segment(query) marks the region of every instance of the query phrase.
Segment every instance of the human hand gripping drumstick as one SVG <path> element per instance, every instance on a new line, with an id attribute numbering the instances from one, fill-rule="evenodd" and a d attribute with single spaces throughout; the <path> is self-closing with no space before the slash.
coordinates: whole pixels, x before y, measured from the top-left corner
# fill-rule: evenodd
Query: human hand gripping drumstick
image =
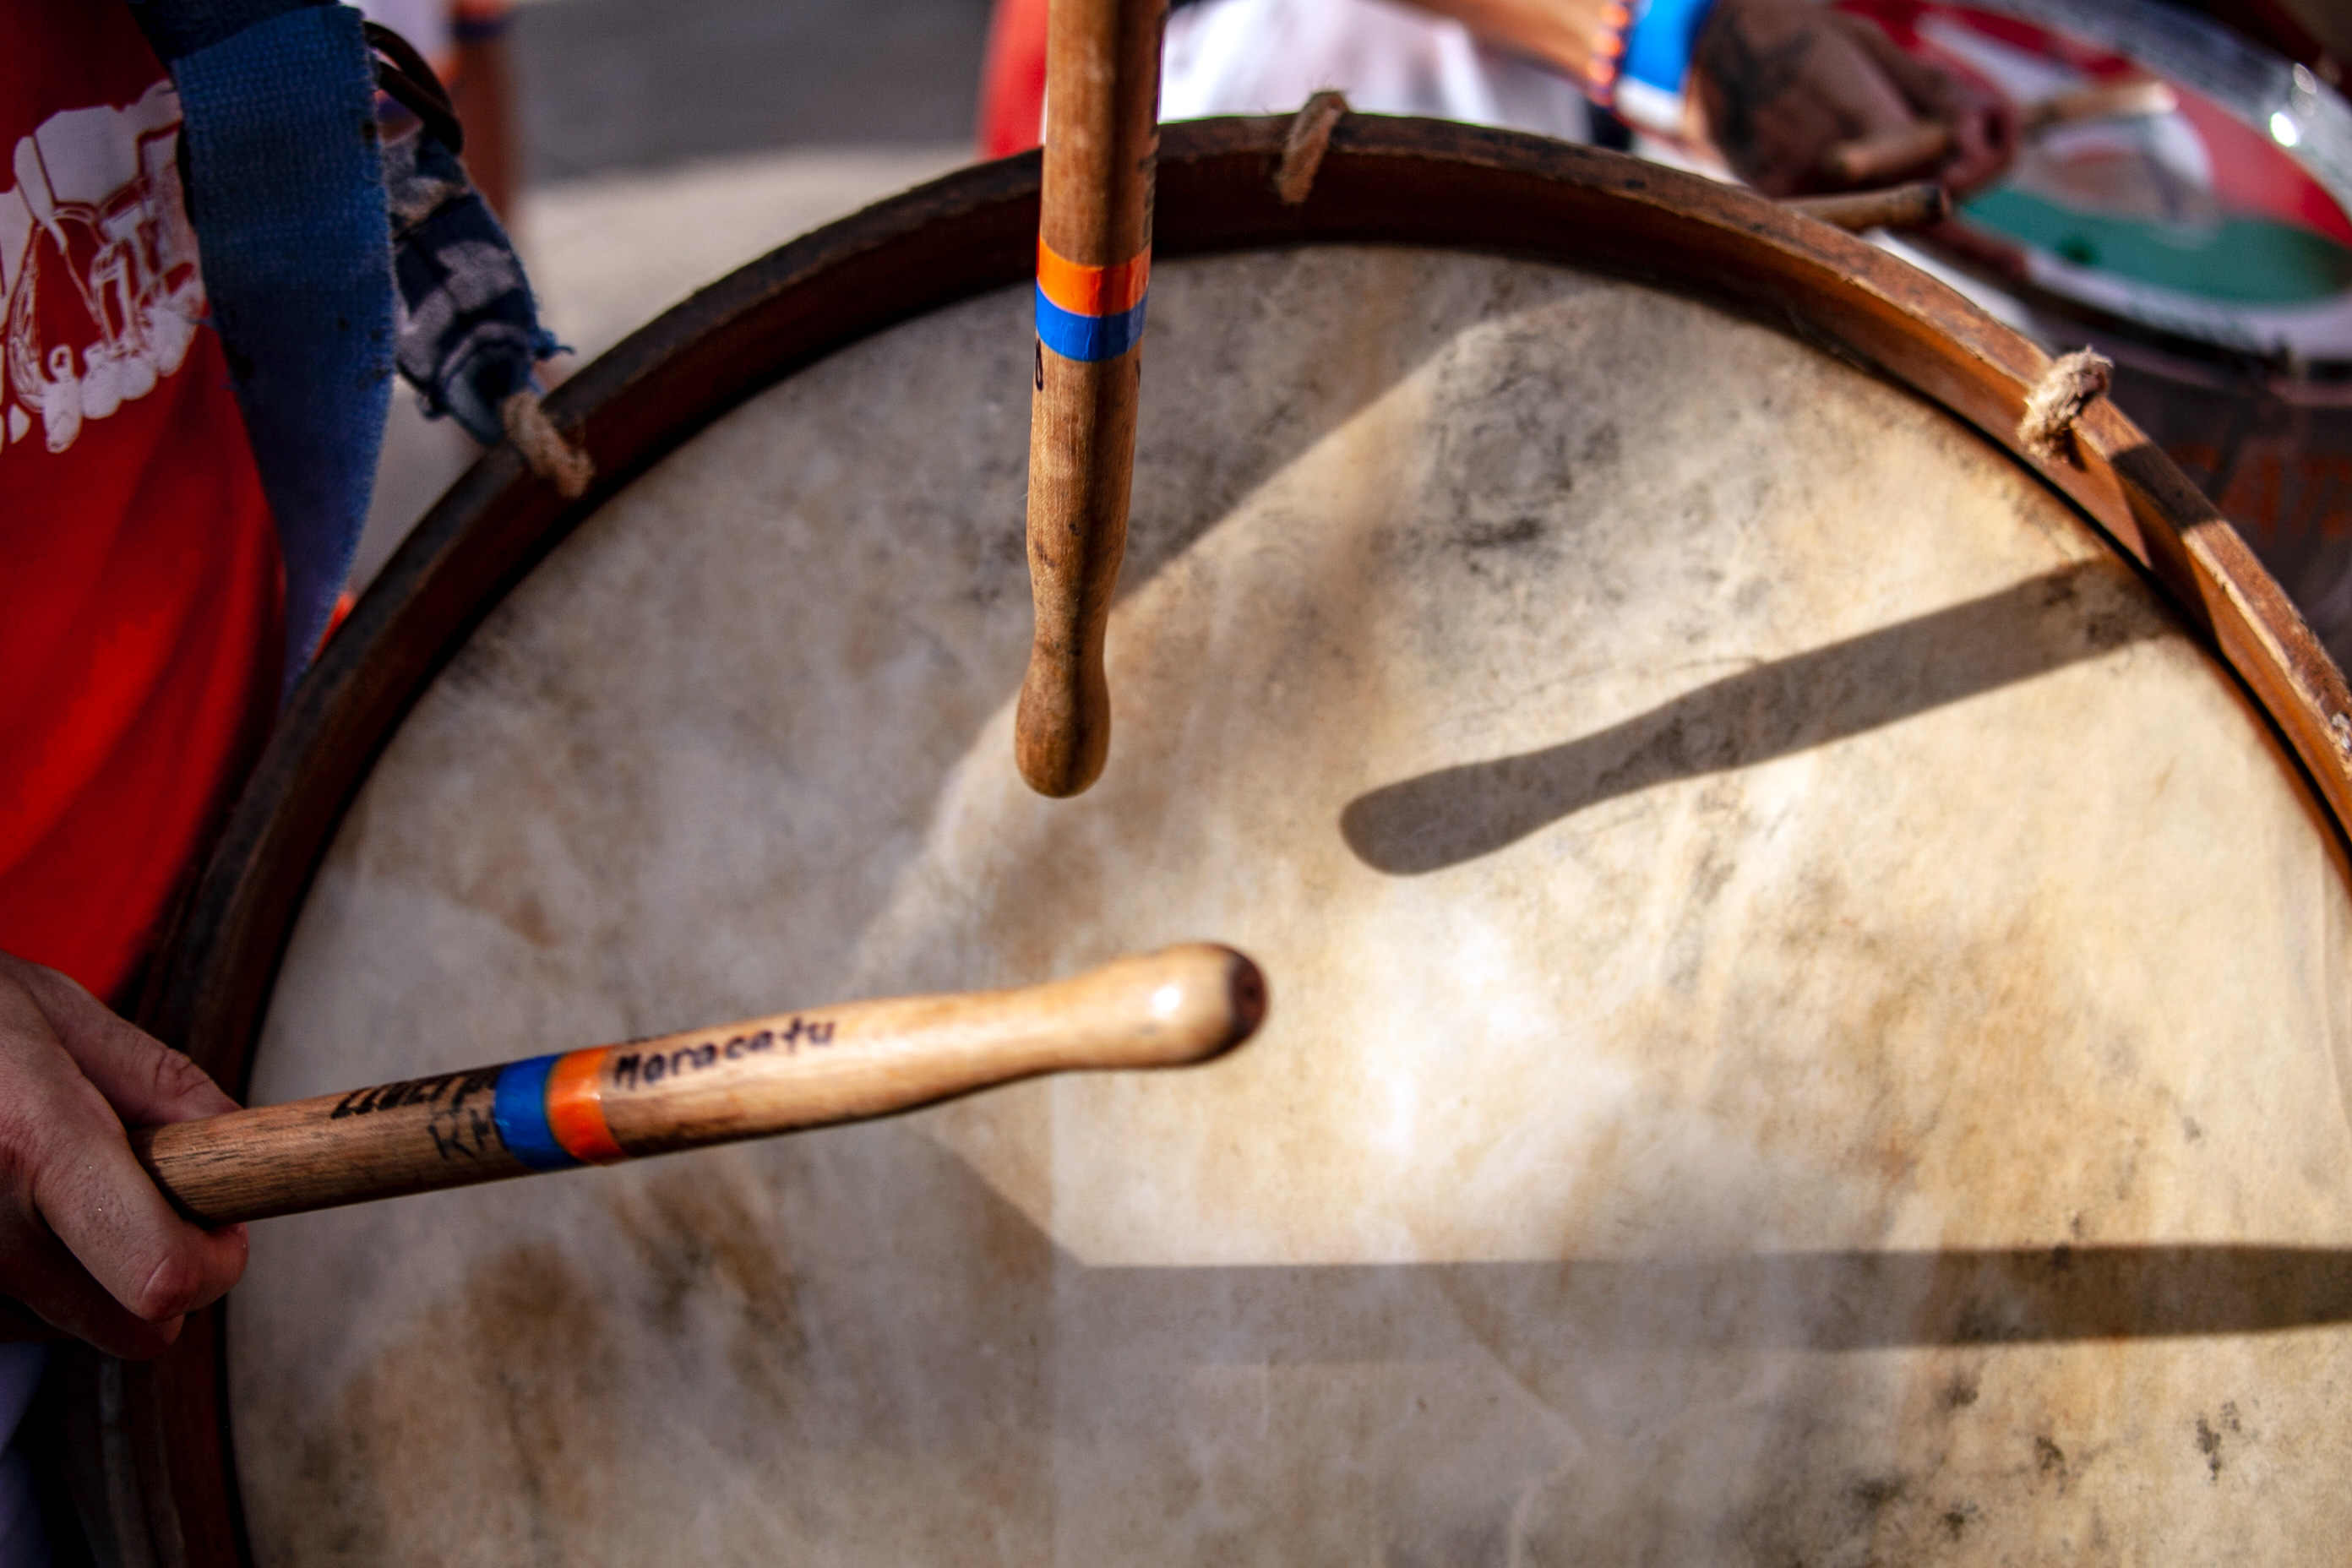
<path id="1" fill-rule="evenodd" d="M 1015 752 L 1020 772 L 1034 790 L 1056 798 L 1076 795 L 1096 782 L 1107 757 L 1111 718 L 1102 645 L 1126 538 L 1150 245 L 1160 42 L 1167 0 L 1052 0 L 1048 35 L 1047 107 L 1039 244 L 1027 542 L 1035 616 L 1034 641 L 1016 713 Z"/>
<path id="2" fill-rule="evenodd" d="M 1954 148 L 1956 132 L 1948 120 L 1923 119 L 1907 126 L 1838 143 L 1824 155 L 1823 171 L 1833 180 L 1849 185 L 1868 184 L 1943 160 Z M 2096 85 L 2057 94 L 2031 107 L 2021 120 L 2021 134 L 2031 139 L 2063 124 L 2102 120 L 2152 116 L 2171 112 L 2179 101 L 2171 87 L 2152 78 Z"/>
<path id="3" fill-rule="evenodd" d="M 131 1136 L 133 1151 L 173 1205 L 200 1224 L 214 1226 L 704 1146 L 889 1114 L 1049 1071 L 1175 1067 L 1210 1059 L 1253 1034 L 1266 1006 L 1264 978 L 1250 959 L 1222 946 L 1192 943 L 1121 960 L 1064 981 L 1021 989 L 858 1002 L 144 1129 Z"/>

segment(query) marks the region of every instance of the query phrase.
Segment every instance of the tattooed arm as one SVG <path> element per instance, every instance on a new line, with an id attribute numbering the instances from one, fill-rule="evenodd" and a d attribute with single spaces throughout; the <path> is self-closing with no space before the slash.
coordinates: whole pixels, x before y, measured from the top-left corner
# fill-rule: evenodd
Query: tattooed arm
<path id="1" fill-rule="evenodd" d="M 1822 155 L 1838 142 L 1934 117 L 1954 126 L 1954 150 L 1940 166 L 1905 172 L 1905 177 L 1937 176 L 1958 194 L 1975 188 L 2000 174 L 2014 153 L 2017 121 L 2013 107 L 1904 53 L 1874 24 L 1806 0 L 1722 0 L 1698 38 L 1690 88 L 1706 135 L 1740 176 L 1770 195 L 1784 195 L 1820 188 Z"/>

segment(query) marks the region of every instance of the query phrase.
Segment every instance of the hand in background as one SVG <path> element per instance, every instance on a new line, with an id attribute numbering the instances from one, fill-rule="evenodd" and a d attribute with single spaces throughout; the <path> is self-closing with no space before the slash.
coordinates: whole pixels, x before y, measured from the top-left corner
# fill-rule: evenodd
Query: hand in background
<path id="1" fill-rule="evenodd" d="M 194 1064 L 111 1013 L 76 983 L 55 971 L 0 952 L 0 1292 L 27 1310 L 0 1315 L 0 1340 L 78 1336 L 115 1355 L 143 1358 L 158 1354 L 177 1337 L 184 1314 L 220 1298 L 243 1273 L 248 1253 L 243 1225 L 206 1232 L 179 1216 L 129 1150 L 124 1127 L 184 1121 L 237 1109 Z"/>
<path id="2" fill-rule="evenodd" d="M 1958 195 L 1996 178 L 2015 154 L 2018 120 L 2014 106 L 1901 50 L 1874 23 L 1805 0 L 1721 0 L 1697 41 L 1691 88 L 1706 135 L 1737 174 L 1762 191 L 1778 197 L 1824 189 L 1823 156 L 1837 143 L 1927 120 L 1944 121 L 1953 128 L 1953 148 L 1940 162 L 1901 172 L 1902 179 L 1937 177 Z"/>

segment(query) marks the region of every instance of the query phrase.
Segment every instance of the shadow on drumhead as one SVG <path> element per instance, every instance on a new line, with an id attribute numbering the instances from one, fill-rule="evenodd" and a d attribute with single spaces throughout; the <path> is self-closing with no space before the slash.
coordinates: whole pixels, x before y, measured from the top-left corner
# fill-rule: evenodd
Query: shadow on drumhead
<path id="1" fill-rule="evenodd" d="M 1857 735 L 2077 663 L 2175 629 L 2150 608 L 2126 571 L 2110 561 L 2073 565 L 1999 592 L 1724 678 L 1609 728 L 1541 750 L 1443 769 L 1370 791 L 1348 804 L 1339 822 L 1350 850 L 1374 869 L 1402 877 L 1426 874 L 1475 860 L 1595 805 L 1671 782 L 1748 767 Z"/>
<path id="2" fill-rule="evenodd" d="M 1629 1474 L 1697 1477 L 1727 1493 L 1728 1512 L 1811 1542 L 1840 1537 L 1858 1454 L 1874 1479 L 1953 1454 L 1942 1488 L 1971 1483 L 1988 1510 L 2043 1480 L 2031 1437 L 2102 1411 L 2102 1372 L 1991 1373 L 1977 1348 L 2270 1333 L 2352 1320 L 2352 1250 L 2231 1245 L 1805 1252 L 1495 1261 L 1092 1266 L 1046 1234 L 970 1164 L 899 1122 L 618 1173 L 530 1203 L 551 1232 L 518 1231 L 443 1286 L 342 1384 L 257 1354 L 297 1337 L 247 1322 L 260 1377 L 239 1411 L 242 1463 L 274 1561 L 528 1561 L 534 1542 L 581 1547 L 562 1561 L 657 1561 L 692 1532 L 762 1547 L 816 1528 L 835 1531 L 845 1562 L 1046 1562 L 1057 1535 L 1129 1543 L 1083 1561 L 1148 1561 L 1155 1548 L 1200 1544 L 1186 1499 L 1214 1489 L 1222 1529 L 1295 1544 L 1328 1517 L 1402 1539 L 1454 1529 L 1526 1535 L 1534 1509 L 1571 1561 L 1618 1562 L 1616 1532 L 1659 1539 L 1683 1517 L 1674 1487 L 1611 1493 L 1575 1434 L 1602 1434 L 1633 1458 Z M 1915 1394 L 1944 1417 L 1908 1448 L 1888 1437 Z M 332 1269 L 281 1306 L 335 1321 Z M 382 1229 L 316 1215 L 293 1224 L 373 1243 Z M 1978 1420 L 2031 1426 L 1954 1437 L 1948 1416 L 1977 1405 Z M 1930 1364 L 1833 1352 L 1912 1349 L 1963 1352 Z M 1496 1561 L 1467 1551 L 1388 1553 L 1387 1563 Z M 1182 1561 L 1323 1561 L 1177 1550 Z M 602 1560 L 583 1548 L 611 1542 L 645 1550 Z M 526 1194 L 473 1199 L 484 1219 Z"/>
<path id="3" fill-rule="evenodd" d="M 1795 1350 L 1831 1352 L 2249 1334 L 2352 1321 L 2352 1250 L 2286 1247 L 2185 1245 L 1924 1251 L 1825 1251 L 1719 1258 L 1077 1270 L 1063 1299 L 1119 1323 L 1129 1352 L 1181 1361 L 1222 1361 L 1237 1352 L 1287 1363 L 1413 1360 L 1433 1321 L 1457 1320 L 1506 1360 L 1559 1353 Z"/>

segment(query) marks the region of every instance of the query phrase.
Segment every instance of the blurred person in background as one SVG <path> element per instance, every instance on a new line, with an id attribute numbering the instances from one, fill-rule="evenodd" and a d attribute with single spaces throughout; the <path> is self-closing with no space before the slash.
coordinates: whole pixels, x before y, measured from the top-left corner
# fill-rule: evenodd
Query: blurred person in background
<path id="1" fill-rule="evenodd" d="M 1955 127 L 1954 152 L 1932 174 L 1958 194 L 1987 183 L 2007 166 L 2016 144 L 2017 113 L 2010 104 L 1898 49 L 1874 24 L 1806 0 L 1175 0 L 1163 53 L 1161 119 L 1293 111 L 1316 89 L 1338 88 L 1359 111 L 1442 117 L 1586 142 L 1614 127 L 1592 114 L 1594 106 L 1647 133 L 1696 151 L 1770 195 L 1820 190 L 1822 156 L 1835 143 L 1938 118 Z M 983 78 L 979 144 L 992 157 L 1036 144 L 1043 119 L 1045 0 L 996 0 Z"/>

